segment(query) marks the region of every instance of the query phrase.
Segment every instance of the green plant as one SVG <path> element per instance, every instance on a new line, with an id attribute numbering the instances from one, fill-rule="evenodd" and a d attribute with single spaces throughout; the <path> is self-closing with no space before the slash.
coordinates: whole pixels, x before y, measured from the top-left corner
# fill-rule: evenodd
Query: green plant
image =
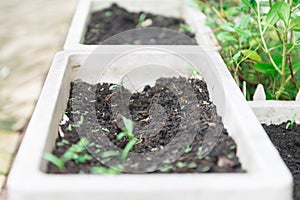
<path id="1" fill-rule="evenodd" d="M 291 127 L 293 127 L 294 123 L 295 123 L 296 115 L 297 114 L 294 114 L 291 120 L 287 123 L 285 128 L 288 129 Z"/>
<path id="2" fill-rule="evenodd" d="M 108 174 L 112 175 L 115 174 L 119 174 L 120 172 L 120 171 L 114 168 L 110 167 L 111 168 L 101 167 L 94 167 L 91 169 L 91 173 L 94 174 Z"/>
<path id="3" fill-rule="evenodd" d="M 182 32 L 186 32 L 184 31 L 191 33 L 192 31 L 191 27 L 187 24 L 185 24 L 181 23 L 179 28 L 179 32 L 184 33 Z"/>
<path id="4" fill-rule="evenodd" d="M 238 85 L 241 87 L 244 80 L 248 84 L 247 99 L 251 99 L 255 90 L 256 86 L 260 83 L 264 85 L 268 99 L 282 99 L 287 100 L 294 99 L 300 87 L 300 61 L 299 57 L 300 51 L 300 17 L 295 13 L 299 12 L 300 0 L 278 1 L 274 2 L 270 0 L 267 2 L 259 0 L 224 1 L 220 0 L 219 2 L 211 1 L 202 2 L 195 1 L 210 20 L 208 23 L 213 29 L 222 48 L 221 54 Z"/>
<path id="5" fill-rule="evenodd" d="M 147 14 L 145 13 L 141 13 L 138 19 L 138 24 L 139 24 L 143 23 L 146 19 L 147 18 Z"/>
<path id="6" fill-rule="evenodd" d="M 192 75 L 194 79 L 195 77 L 196 79 L 197 74 L 198 74 L 196 69 L 192 66 L 190 65 L 186 65 L 186 66 Z"/>
<path id="7" fill-rule="evenodd" d="M 56 166 L 61 170 L 64 170 L 65 168 L 65 163 L 70 160 L 74 160 L 77 163 L 83 163 L 87 161 L 87 160 L 91 160 L 93 158 L 88 154 L 86 152 L 86 147 L 88 144 L 89 143 L 87 139 L 85 138 L 81 138 L 79 142 L 75 144 L 74 144 L 70 147 L 67 150 L 61 157 L 58 157 L 50 153 L 46 153 L 44 156 L 44 159 L 48 160 L 48 161 Z M 62 143 L 67 144 L 66 140 Z"/>
<path id="8" fill-rule="evenodd" d="M 127 137 L 129 141 L 126 145 L 124 149 L 121 157 L 123 161 L 125 161 L 129 153 L 133 148 L 139 141 L 138 139 L 134 137 L 133 130 L 133 124 L 132 120 L 128 119 L 125 117 L 122 118 L 125 127 L 124 127 L 123 131 L 118 134 L 117 136 L 117 140 L 119 140 L 123 138 L 123 137 Z"/>

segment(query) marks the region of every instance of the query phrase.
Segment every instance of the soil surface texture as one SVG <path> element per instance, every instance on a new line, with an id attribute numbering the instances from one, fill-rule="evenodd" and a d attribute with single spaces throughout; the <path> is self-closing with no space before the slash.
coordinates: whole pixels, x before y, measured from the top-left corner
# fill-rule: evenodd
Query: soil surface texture
<path id="1" fill-rule="evenodd" d="M 192 32 L 190 27 L 186 24 L 184 20 L 171 17 L 166 17 L 143 12 L 137 13 L 130 12 L 114 3 L 111 7 L 98 11 L 93 12 L 89 21 L 83 43 L 89 45 L 95 45 L 99 44 L 106 45 L 127 44 L 146 45 L 196 45 L 197 43 L 192 38 L 195 36 Z M 117 34 L 136 28 L 140 28 L 139 32 L 130 32 L 122 33 L 122 36 L 113 36 Z M 150 27 L 165 28 L 163 29 L 147 29 Z"/>
<path id="2" fill-rule="evenodd" d="M 294 199 L 296 200 L 300 200 L 300 125 L 298 124 L 294 124 L 291 126 L 286 127 L 288 126 L 286 125 L 291 122 L 289 120 L 288 122 L 280 124 L 281 125 L 270 125 L 268 126 L 264 124 L 263 126 L 268 134 L 271 140 L 278 150 L 282 158 L 285 162 L 292 174 L 294 179 Z"/>
<path id="3" fill-rule="evenodd" d="M 64 158 L 65 168 L 59 168 L 51 162 L 48 163 L 47 173 L 82 173 L 87 174 L 91 173 L 104 174 L 116 172 L 129 173 L 228 173 L 244 173 L 236 153 L 237 147 L 235 142 L 229 135 L 216 111 L 216 107 L 209 99 L 209 95 L 206 83 L 203 80 L 180 78 L 159 78 L 153 87 L 146 85 L 142 91 L 130 91 L 122 86 L 110 83 L 103 83 L 94 85 L 78 80 L 72 82 L 68 104 L 64 118 L 60 123 L 58 136 L 56 140 L 56 144 L 52 154 L 59 158 Z M 118 138 L 121 132 L 129 132 L 130 128 L 138 142 L 131 146 L 129 154 L 124 157 L 124 153 L 132 139 L 128 135 Z M 82 148 L 80 141 L 87 138 L 86 148 Z M 128 119 L 132 120 L 132 129 L 128 124 Z"/>

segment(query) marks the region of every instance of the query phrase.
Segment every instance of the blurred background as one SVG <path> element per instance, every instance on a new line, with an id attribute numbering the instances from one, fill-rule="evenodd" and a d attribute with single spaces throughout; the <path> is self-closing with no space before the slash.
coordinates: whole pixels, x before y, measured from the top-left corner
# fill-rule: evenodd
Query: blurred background
<path id="1" fill-rule="evenodd" d="M 55 53 L 62 49 L 73 14 L 76 6 L 77 0 L 10 0 L 8 1 L 0 0 L 0 22 L 1 26 L 0 31 L 0 193 L 0 199 L 5 199 L 5 190 L 1 192 L 1 189 L 5 181 L 12 160 L 20 140 L 33 111 L 36 102 L 39 96 L 43 84 Z"/>

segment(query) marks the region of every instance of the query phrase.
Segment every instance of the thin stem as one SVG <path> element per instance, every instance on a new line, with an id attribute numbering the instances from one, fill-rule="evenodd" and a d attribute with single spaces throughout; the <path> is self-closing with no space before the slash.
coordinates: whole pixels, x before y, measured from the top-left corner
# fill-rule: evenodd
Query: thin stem
<path id="1" fill-rule="evenodd" d="M 294 7 L 291 11 L 292 12 L 293 12 L 299 8 L 300 8 L 300 4 L 298 4 L 298 5 Z"/>
<path id="2" fill-rule="evenodd" d="M 264 39 L 262 27 L 261 20 L 260 4 L 260 0 L 256 0 L 257 2 L 257 8 L 258 22 L 259 30 L 263 46 L 263 49 L 267 54 L 272 64 L 276 70 L 281 76 L 282 74 L 282 73 L 279 68 L 274 61 L 267 46 L 265 39 Z"/>
<path id="3" fill-rule="evenodd" d="M 224 19 L 220 12 L 213 6 L 212 5 L 212 10 L 219 16 L 221 20 L 225 23 L 227 22 L 226 19 Z"/>
<path id="4" fill-rule="evenodd" d="M 297 81 L 294 75 L 292 63 L 291 58 L 291 57 L 288 53 L 287 58 L 287 60 L 290 72 L 290 75 L 296 89 L 299 90 L 299 88 L 297 84 Z"/>
<path id="5" fill-rule="evenodd" d="M 286 65 L 287 51 L 287 34 L 288 34 L 286 30 L 285 33 L 283 40 L 283 44 L 282 61 L 282 66 L 281 73 L 282 71 L 281 78 L 281 84 L 279 89 L 276 93 L 276 99 L 280 99 L 279 98 L 281 95 L 283 91 L 286 84 L 286 76 L 285 69 Z"/>

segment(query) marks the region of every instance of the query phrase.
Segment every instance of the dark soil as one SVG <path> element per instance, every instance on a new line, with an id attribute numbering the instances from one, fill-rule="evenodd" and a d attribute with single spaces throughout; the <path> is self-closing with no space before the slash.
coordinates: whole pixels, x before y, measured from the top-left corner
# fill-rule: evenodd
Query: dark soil
<path id="1" fill-rule="evenodd" d="M 170 17 L 166 17 L 158 15 L 154 15 L 150 13 L 143 13 L 145 16 L 145 20 L 151 20 L 152 24 L 146 27 L 156 27 L 169 29 L 180 32 L 186 35 L 186 37 L 176 32 L 165 30 L 142 31 L 138 33 L 137 32 L 133 33 L 133 32 L 124 34 L 122 37 L 111 37 L 117 34 L 125 31 L 137 28 L 145 28 L 139 23 L 140 17 L 142 13 L 131 13 L 115 4 L 112 5 L 112 6 L 106 9 L 98 11 L 92 13 L 90 20 L 87 27 L 87 31 L 84 38 L 84 44 L 91 45 L 103 44 L 107 45 L 112 44 L 135 44 L 139 45 L 144 44 L 152 45 L 150 44 L 169 45 L 194 45 L 197 43 L 189 38 L 194 38 L 194 34 L 187 29 L 181 29 L 186 24 L 184 20 Z M 106 39 L 111 38 L 108 40 Z"/>
<path id="2" fill-rule="evenodd" d="M 67 108 L 65 114 L 70 118 L 61 124 L 60 127 L 63 137 L 59 133 L 53 154 L 60 158 L 71 146 L 77 143 L 82 135 L 90 130 L 95 138 L 103 137 L 107 138 L 114 144 L 123 150 L 129 140 L 125 137 L 120 140 L 115 139 L 122 130 L 117 124 L 118 119 L 113 113 L 112 109 L 121 107 L 121 105 L 113 105 L 112 100 L 118 91 L 122 91 L 130 96 L 129 105 L 129 116 L 125 117 L 132 119 L 136 125 L 143 127 L 152 123 L 155 125 L 145 130 L 141 129 L 140 142 L 133 147 L 132 151 L 139 154 L 161 150 L 168 145 L 176 138 L 182 136 L 182 131 L 186 139 L 194 134 L 190 144 L 184 147 L 184 152 L 173 162 L 165 165 L 157 170 L 153 171 L 146 169 L 147 172 L 160 173 L 207 173 L 226 172 L 241 173 L 245 172 L 242 168 L 236 153 L 237 148 L 233 139 L 228 135 L 227 131 L 224 127 L 221 118 L 217 114 L 215 105 L 209 101 L 209 96 L 206 84 L 205 82 L 197 79 L 173 78 L 161 78 L 156 81 L 155 87 L 146 86 L 142 92 L 131 93 L 125 88 L 118 89 L 114 84 L 105 83 L 101 84 L 93 85 L 78 80 L 71 83 L 71 90 Z M 60 170 L 50 162 L 48 165 L 47 173 L 91 173 L 91 168 L 99 166 L 106 167 L 88 152 L 96 153 L 97 149 L 102 147 L 93 143 L 89 145 L 91 151 L 85 150 L 78 155 L 90 155 L 92 159 L 80 162 L 76 162 L 72 160 L 67 161 L 65 165 L 65 170 Z M 173 89 L 166 87 L 166 82 L 176 86 L 176 90 L 181 91 L 185 90 L 186 85 L 191 86 L 191 91 L 195 94 L 196 103 L 191 104 L 192 98 L 185 97 L 186 93 L 181 95 L 172 93 Z M 149 108 L 155 104 L 160 104 L 165 110 L 166 115 L 163 120 L 163 114 L 153 117 Z M 205 141 L 211 149 L 209 153 L 204 156 Z M 134 157 L 130 161 L 133 166 L 137 165 L 137 171 L 139 163 L 135 163 Z M 187 109 L 179 103 L 183 99 L 189 109 Z M 80 129 L 78 127 L 78 116 L 82 115 Z M 157 162 L 165 162 L 164 158 L 158 158 Z M 97 116 L 94 123 L 92 119 L 93 115 Z M 189 121 L 184 121 L 185 116 L 189 117 Z M 142 135 L 148 131 L 150 135 Z M 166 120 L 164 125 L 159 123 Z M 211 141 L 216 141 L 216 146 L 215 144 Z M 80 134 L 78 130 L 82 131 Z"/>
<path id="3" fill-rule="evenodd" d="M 288 122 L 277 125 L 263 125 L 271 140 L 278 150 L 282 158 L 285 162 L 292 174 L 294 179 L 294 199 L 296 200 L 300 200 L 300 126 L 299 124 L 295 124 L 287 129 L 286 130 L 286 126 Z"/>

